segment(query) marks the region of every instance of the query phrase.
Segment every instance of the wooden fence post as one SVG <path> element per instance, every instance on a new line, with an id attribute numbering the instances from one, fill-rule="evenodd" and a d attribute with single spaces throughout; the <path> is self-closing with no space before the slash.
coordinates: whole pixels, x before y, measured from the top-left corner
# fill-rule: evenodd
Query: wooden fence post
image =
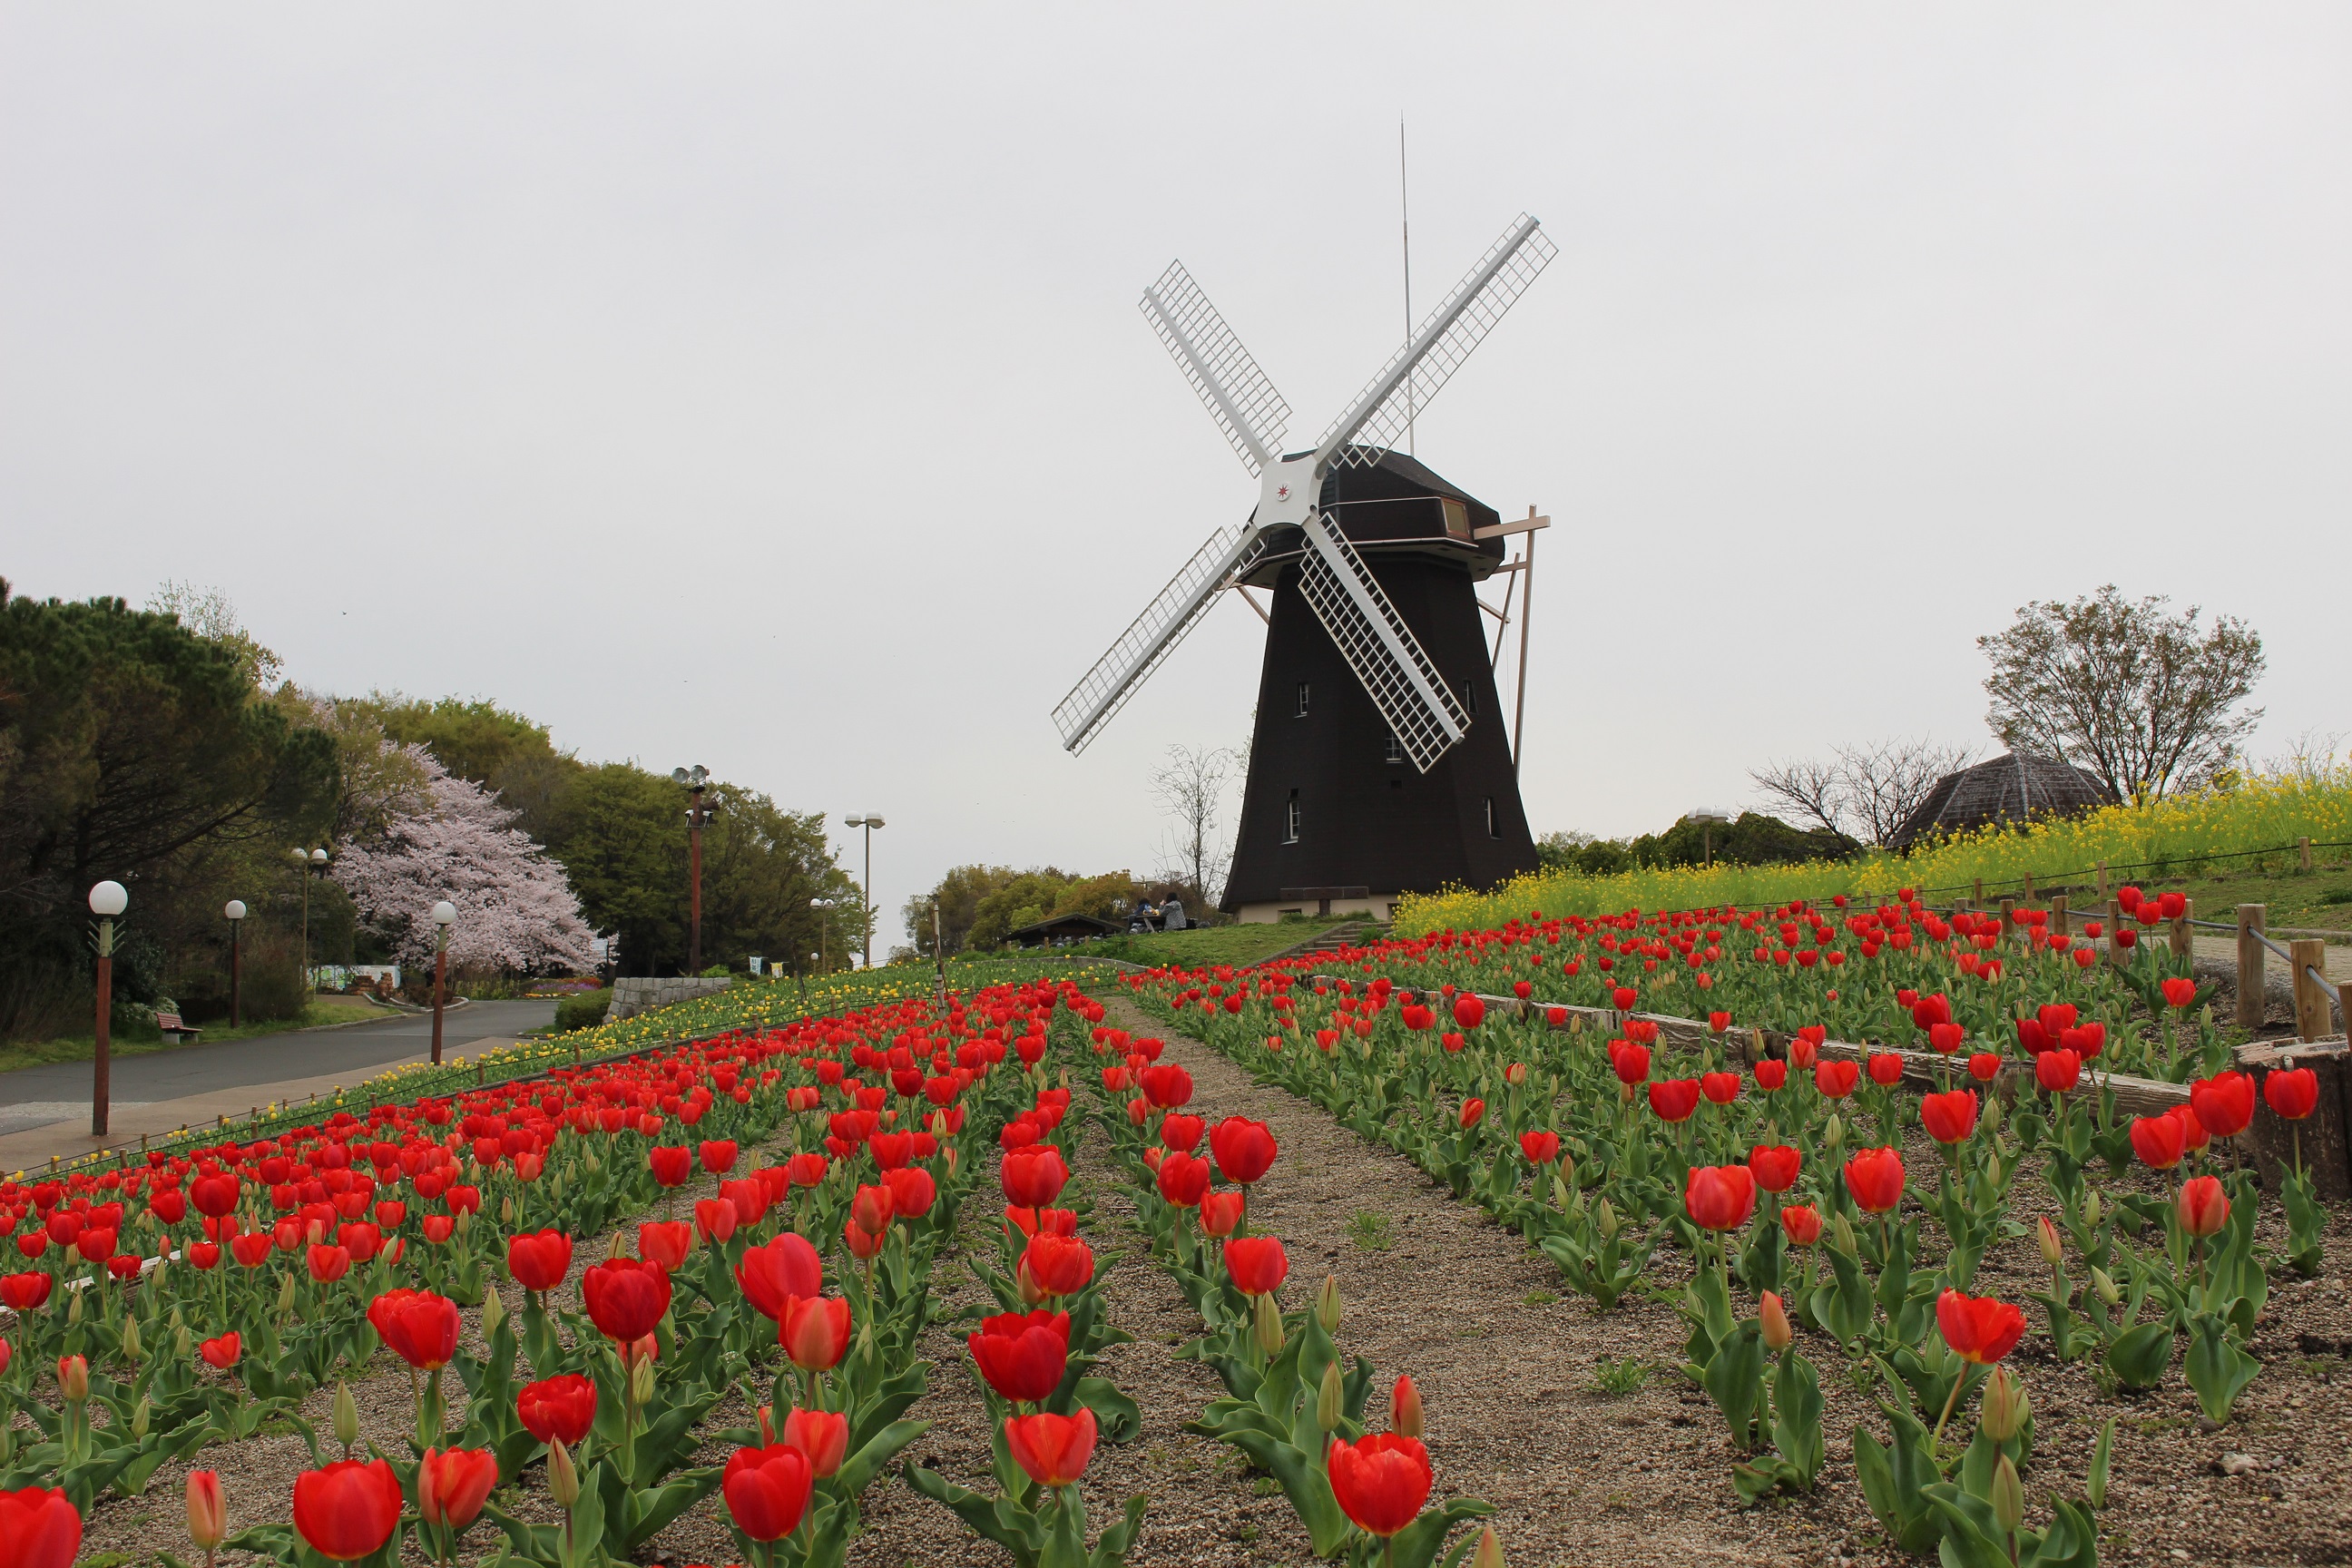
<path id="1" fill-rule="evenodd" d="M 2301 872 L 2308 873 L 2313 870 L 2313 864 L 2310 838 L 2306 836 L 2298 838 L 2299 863 Z"/>
<path id="2" fill-rule="evenodd" d="M 2108 896 L 2107 875 L 2107 862 L 2102 859 L 2096 862 L 2096 891 L 2099 899 L 2105 900 Z"/>
<path id="3" fill-rule="evenodd" d="M 2069 896 L 2062 893 L 2053 897 L 2050 909 L 2049 928 L 2053 934 L 2071 935 Z"/>
<path id="4" fill-rule="evenodd" d="M 2237 906 L 2237 995 L 2234 1023 L 2241 1027 L 2258 1030 L 2263 1023 L 2265 1006 L 2265 950 L 2259 937 L 2266 929 L 2266 905 L 2256 903 Z"/>
<path id="5" fill-rule="evenodd" d="M 2170 952 L 2175 957 L 2194 958 L 2192 918 L 2194 914 L 2194 900 L 2184 900 L 2182 912 L 2170 922 L 2169 934 Z"/>
<path id="6" fill-rule="evenodd" d="M 2001 933 L 2004 938 L 2015 936 L 2019 929 L 2016 922 L 2016 901 L 2012 897 L 2004 896 L 1999 901 Z"/>
<path id="7" fill-rule="evenodd" d="M 2029 905 L 2035 901 L 2036 892 L 2034 879 L 2030 870 L 2022 876 L 2022 900 Z"/>
<path id="8" fill-rule="evenodd" d="M 2326 987 L 2312 977 L 2311 971 L 2326 964 L 2326 944 L 2324 939 L 2301 939 L 2292 942 L 2290 949 L 2294 977 L 2296 1028 L 2299 1040 L 2315 1041 L 2328 1033 L 2328 999 Z"/>
<path id="9" fill-rule="evenodd" d="M 1980 909 L 1985 901 L 1984 879 L 1980 876 L 1973 880 L 1972 906 Z"/>

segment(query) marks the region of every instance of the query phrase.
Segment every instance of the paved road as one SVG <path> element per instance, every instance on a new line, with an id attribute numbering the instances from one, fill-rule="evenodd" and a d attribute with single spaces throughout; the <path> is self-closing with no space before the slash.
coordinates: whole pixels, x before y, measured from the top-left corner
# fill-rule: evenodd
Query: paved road
<path id="1" fill-rule="evenodd" d="M 429 1048 L 431 1017 L 404 1015 L 355 1026 L 298 1031 L 214 1045 L 202 1044 L 115 1058 L 110 1067 L 110 1098 L 119 1106 L 166 1101 L 249 1086 L 258 1091 L 281 1083 L 337 1074 L 357 1082 L 385 1064 L 415 1057 Z M 43 1064 L 0 1074 L 0 1131 L 18 1131 L 87 1114 L 92 1083 L 89 1062 Z M 556 1004 L 551 1000 L 475 1002 L 445 1014 L 444 1051 L 448 1056 L 471 1055 L 474 1041 L 508 1040 L 551 1022 Z"/>

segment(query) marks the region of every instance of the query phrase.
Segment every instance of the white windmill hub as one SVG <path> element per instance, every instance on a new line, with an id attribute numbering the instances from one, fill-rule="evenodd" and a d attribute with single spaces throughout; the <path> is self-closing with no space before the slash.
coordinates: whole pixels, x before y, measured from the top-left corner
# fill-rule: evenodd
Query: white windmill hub
<path id="1" fill-rule="evenodd" d="M 1252 521 L 1259 529 L 1286 526 L 1301 527 L 1314 512 L 1321 484 L 1314 453 L 1286 457 L 1263 473 L 1261 499 Z"/>

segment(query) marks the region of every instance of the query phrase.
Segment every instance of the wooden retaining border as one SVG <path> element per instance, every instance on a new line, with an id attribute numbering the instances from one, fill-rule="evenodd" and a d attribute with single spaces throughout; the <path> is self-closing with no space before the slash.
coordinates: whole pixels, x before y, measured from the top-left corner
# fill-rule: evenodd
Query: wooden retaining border
<path id="1" fill-rule="evenodd" d="M 2247 1131 L 2228 1142 L 2252 1161 L 2264 1185 L 2274 1191 L 2299 1134 L 2301 1156 L 2323 1199 L 2352 1199 L 2352 1043 L 2342 1034 L 2326 1038 L 2252 1043 L 2236 1047 L 2235 1065 L 2256 1079 L 2255 1118 Z M 1716 1033 L 1706 1022 L 1668 1015 L 1631 1013 L 1470 992 L 1492 1013 L 1520 1018 L 1535 1013 L 1560 1031 L 1618 1030 L 1628 1017 L 1656 1025 L 1664 1042 L 1693 1050 L 1713 1043 L 1750 1064 L 1769 1058 L 1785 1058 L 1792 1036 L 1752 1026 Z M 1963 1058 L 1866 1043 L 1825 1041 L 1817 1048 L 1822 1057 L 1860 1060 L 1873 1055 L 1898 1055 L 1904 1061 L 1904 1083 L 1916 1089 L 1937 1089 L 1974 1085 L 1959 1068 Z M 2085 1069 L 2115 1095 L 2118 1111 L 2136 1116 L 2158 1115 L 2189 1101 L 2189 1085 Z M 2261 1097 L 2261 1079 L 2273 1068 L 2311 1067 L 2320 1079 L 2318 1106 L 2299 1126 L 2273 1114 Z M 2001 1070 L 1985 1090 L 2007 1098 L 2033 1091 L 2032 1066 L 2005 1058 Z M 1320 973 L 1305 977 L 1310 984 L 1333 987 L 1343 978 L 1356 984 L 1356 977 Z"/>

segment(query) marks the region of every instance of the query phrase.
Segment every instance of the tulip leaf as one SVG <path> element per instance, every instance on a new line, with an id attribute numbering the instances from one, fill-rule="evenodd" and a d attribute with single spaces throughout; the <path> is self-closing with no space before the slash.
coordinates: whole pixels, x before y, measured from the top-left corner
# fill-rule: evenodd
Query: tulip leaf
<path id="1" fill-rule="evenodd" d="M 2189 1342 L 2185 1361 L 2185 1374 L 2207 1416 L 2217 1423 L 2228 1421 L 2234 1400 L 2259 1373 L 2262 1366 L 2238 1346 L 2230 1334 L 2228 1322 L 2217 1315 L 2207 1313 L 2192 1318 L 2189 1326 Z"/>
<path id="2" fill-rule="evenodd" d="M 931 1426 L 929 1421 L 897 1421 L 875 1434 L 845 1460 L 833 1479 L 833 1484 L 845 1495 L 853 1498 L 863 1492 L 890 1459 Z"/>
<path id="3" fill-rule="evenodd" d="M 2175 1331 L 2168 1321 L 2161 1321 L 2137 1325 L 2119 1335 L 2106 1351 L 2105 1363 L 2125 1387 L 2149 1388 L 2158 1385 L 2170 1363 L 2175 1343 Z"/>
<path id="4" fill-rule="evenodd" d="M 1424 1510 L 1406 1528 L 1389 1540 L 1383 1568 L 1391 1563 L 1395 1568 L 1430 1568 L 1444 1547 L 1446 1538 L 1456 1526 L 1495 1513 L 1494 1505 L 1477 1498 L 1459 1498 L 1449 1500 L 1443 1509 Z M 1463 1545 L 1475 1545 L 1475 1538 L 1466 1538 Z"/>

